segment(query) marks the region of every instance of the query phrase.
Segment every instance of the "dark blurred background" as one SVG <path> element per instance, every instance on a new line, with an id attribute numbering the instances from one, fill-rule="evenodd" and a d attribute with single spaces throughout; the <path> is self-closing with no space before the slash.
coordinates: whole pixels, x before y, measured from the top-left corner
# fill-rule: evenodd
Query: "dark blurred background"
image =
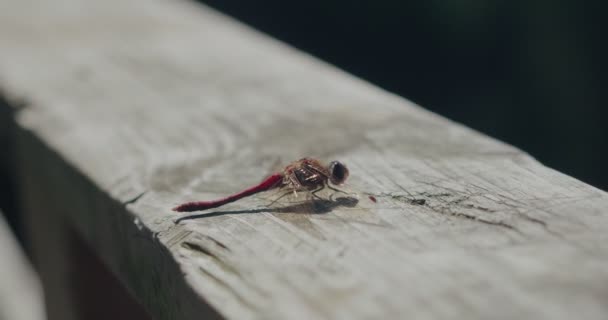
<path id="1" fill-rule="evenodd" d="M 204 0 L 203 2 L 256 28 L 384 88 L 407 98 L 433 111 L 523 149 L 545 164 L 604 190 L 608 190 L 608 150 L 607 146 L 608 134 L 606 102 L 606 34 L 608 23 L 604 17 L 608 8 L 607 1 L 543 0 L 518 1 L 456 0 L 404 1 L 400 0 L 354 1 L 319 0 L 297 1 L 266 0 L 252 1 L 224 0 Z"/>

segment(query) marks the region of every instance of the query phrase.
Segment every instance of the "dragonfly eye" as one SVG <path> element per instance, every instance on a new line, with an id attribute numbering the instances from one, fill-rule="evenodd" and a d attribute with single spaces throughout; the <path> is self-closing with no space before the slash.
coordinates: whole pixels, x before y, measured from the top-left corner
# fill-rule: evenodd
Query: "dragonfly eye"
<path id="1" fill-rule="evenodd" d="M 349 175 L 349 171 L 347 167 L 345 165 L 338 161 L 332 161 L 329 166 L 330 176 L 330 182 L 335 185 L 342 185 Z"/>

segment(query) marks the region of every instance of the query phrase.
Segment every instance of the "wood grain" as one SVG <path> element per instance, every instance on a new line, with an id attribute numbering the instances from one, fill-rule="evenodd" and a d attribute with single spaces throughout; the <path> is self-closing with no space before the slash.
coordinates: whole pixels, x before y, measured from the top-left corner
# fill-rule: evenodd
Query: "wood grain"
<path id="1" fill-rule="evenodd" d="M 65 216 L 157 319 L 193 319 L 215 312 L 228 319 L 393 318 L 439 319 L 445 318 L 494 319 L 532 318 L 555 319 L 603 319 L 608 312 L 607 193 L 543 166 L 521 151 L 438 116 L 256 32 L 209 9 L 188 2 L 159 0 L 58 1 L 27 0 L 0 3 L 0 86 L 8 100 L 28 102 L 15 118 L 20 128 L 18 142 L 22 171 L 38 192 L 31 199 L 49 200 Z M 362 195 L 357 204 L 344 198 L 326 202 L 289 204 L 266 209 L 270 196 L 253 197 L 203 214 L 177 215 L 169 209 L 182 202 L 223 196 L 260 181 L 277 166 L 304 156 L 342 160 L 351 170 L 348 188 Z M 45 214 L 39 204 L 30 215 Z"/>

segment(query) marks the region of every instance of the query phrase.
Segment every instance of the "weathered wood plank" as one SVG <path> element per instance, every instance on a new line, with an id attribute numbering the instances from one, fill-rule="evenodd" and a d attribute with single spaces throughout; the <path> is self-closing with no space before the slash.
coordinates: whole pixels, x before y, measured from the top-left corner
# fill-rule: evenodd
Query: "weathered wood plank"
<path id="1" fill-rule="evenodd" d="M 444 119 L 263 36 L 212 11 L 187 2 L 156 0 L 101 1 L 65 0 L 50 2 L 32 0 L 0 4 L 0 87 L 10 99 L 22 99 L 29 104 L 15 118 L 21 129 L 18 144 L 26 193 L 37 189 L 26 204 L 32 217 L 42 216 L 46 205 L 67 218 L 150 311 L 160 319 L 193 319 L 210 312 L 204 301 L 226 318 L 370 318 L 374 317 L 453 318 L 490 318 L 601 319 L 608 313 L 607 194 L 543 166 L 519 150 Z M 169 208 L 185 200 L 216 198 L 258 181 L 280 163 L 308 155 L 345 161 L 351 168 L 350 190 L 375 195 L 377 204 L 364 197 L 354 206 L 338 201 L 328 206 L 282 206 L 265 210 L 269 198 L 263 195 L 226 206 L 209 215 L 180 220 Z"/>

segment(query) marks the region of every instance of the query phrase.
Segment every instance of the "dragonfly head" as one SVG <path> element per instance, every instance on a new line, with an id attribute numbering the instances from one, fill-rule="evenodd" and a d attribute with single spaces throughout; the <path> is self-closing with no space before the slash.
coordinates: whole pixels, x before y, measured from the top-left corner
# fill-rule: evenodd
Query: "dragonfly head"
<path id="1" fill-rule="evenodd" d="M 348 177 L 349 175 L 349 171 L 347 167 L 345 165 L 338 161 L 333 161 L 329 164 L 329 168 L 330 176 L 329 178 L 331 183 L 335 185 L 339 185 L 343 184 Z"/>

